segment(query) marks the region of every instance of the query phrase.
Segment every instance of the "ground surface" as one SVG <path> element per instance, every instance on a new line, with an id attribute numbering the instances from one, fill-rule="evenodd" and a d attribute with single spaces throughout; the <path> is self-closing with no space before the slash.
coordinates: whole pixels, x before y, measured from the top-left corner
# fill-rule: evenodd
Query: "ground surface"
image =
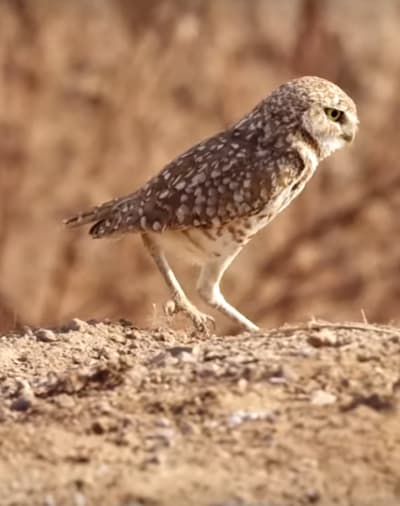
<path id="1" fill-rule="evenodd" d="M 27 330 L 21 335 L 10 335 L 0 338 L 0 494 L 2 506 L 91 506 L 163 506 L 180 505 L 211 506 L 382 505 L 400 505 L 400 426 L 398 412 L 400 393 L 400 330 L 387 327 L 326 327 L 321 324 L 295 329 L 281 329 L 262 334 L 204 338 L 166 329 L 140 330 L 127 323 L 85 323 L 75 319 L 63 329 L 55 331 Z"/>

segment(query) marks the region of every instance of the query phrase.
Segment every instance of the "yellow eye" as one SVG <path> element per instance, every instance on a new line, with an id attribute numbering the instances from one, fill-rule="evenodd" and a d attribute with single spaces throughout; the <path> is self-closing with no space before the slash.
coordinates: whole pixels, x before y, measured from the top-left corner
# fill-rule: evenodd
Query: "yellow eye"
<path id="1" fill-rule="evenodd" d="M 325 108 L 325 113 L 329 120 L 330 119 L 332 121 L 337 122 L 341 120 L 343 116 L 343 112 L 337 109 L 333 108 Z"/>

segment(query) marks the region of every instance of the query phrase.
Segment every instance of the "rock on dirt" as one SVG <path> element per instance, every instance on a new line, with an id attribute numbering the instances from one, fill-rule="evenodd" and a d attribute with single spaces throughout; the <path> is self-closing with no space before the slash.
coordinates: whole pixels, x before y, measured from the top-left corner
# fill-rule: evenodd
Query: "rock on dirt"
<path id="1" fill-rule="evenodd" d="M 24 330 L 0 338 L 0 506 L 115 506 L 291 506 L 317 504 L 324 506 L 394 506 L 400 504 L 400 426 L 398 413 L 400 396 L 400 329 L 360 324 L 335 324 L 318 323 L 235 336 L 206 338 L 181 331 L 160 328 L 149 330 L 136 328 L 128 322 L 74 322 L 59 329 Z"/>

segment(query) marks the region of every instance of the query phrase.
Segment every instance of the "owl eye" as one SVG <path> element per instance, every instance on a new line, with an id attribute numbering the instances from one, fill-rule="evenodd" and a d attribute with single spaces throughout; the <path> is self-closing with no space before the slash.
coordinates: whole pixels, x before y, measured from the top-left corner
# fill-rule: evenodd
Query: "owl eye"
<path id="1" fill-rule="evenodd" d="M 340 121 L 343 117 L 343 111 L 333 108 L 325 108 L 325 113 L 329 120 L 336 122 Z"/>

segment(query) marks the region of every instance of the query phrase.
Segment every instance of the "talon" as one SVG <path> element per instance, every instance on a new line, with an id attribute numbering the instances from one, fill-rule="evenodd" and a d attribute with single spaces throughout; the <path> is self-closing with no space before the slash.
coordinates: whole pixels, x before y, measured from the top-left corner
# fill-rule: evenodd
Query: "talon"
<path id="1" fill-rule="evenodd" d="M 177 304 L 172 300 L 168 300 L 164 305 L 164 312 L 167 316 L 171 317 L 178 312 Z"/>
<path id="2" fill-rule="evenodd" d="M 203 332 L 207 335 L 214 331 L 216 326 L 214 318 L 197 310 L 194 306 L 182 303 L 182 302 L 174 300 L 168 300 L 164 305 L 164 311 L 167 316 L 171 317 L 175 315 L 180 312 L 182 312 L 192 321 L 193 325 L 198 332 Z"/>
<path id="3" fill-rule="evenodd" d="M 198 312 L 200 313 L 196 314 L 189 315 L 191 318 L 193 322 L 194 326 L 199 332 L 203 332 L 207 335 L 211 334 L 210 333 L 210 332 L 215 331 L 216 323 L 215 325 L 215 320 L 211 316 Z"/>

